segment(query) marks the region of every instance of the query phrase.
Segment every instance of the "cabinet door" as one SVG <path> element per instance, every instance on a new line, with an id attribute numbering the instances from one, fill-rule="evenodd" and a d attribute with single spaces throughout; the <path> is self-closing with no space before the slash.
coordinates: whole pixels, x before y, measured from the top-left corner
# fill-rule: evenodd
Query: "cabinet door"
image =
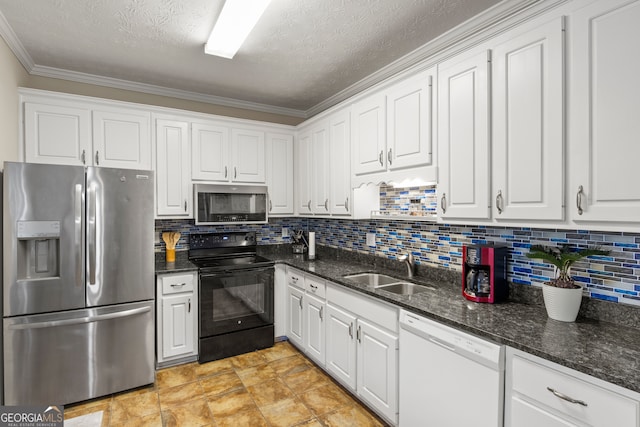
<path id="1" fill-rule="evenodd" d="M 483 51 L 463 58 L 455 58 L 441 65 L 438 71 L 439 88 L 438 163 L 440 168 L 438 189 L 440 218 L 467 218 L 488 219 L 490 214 L 489 187 L 489 121 L 488 76 L 489 51 Z"/>
<path id="2" fill-rule="evenodd" d="M 310 131 L 304 131 L 299 134 L 296 154 L 296 173 L 297 193 L 297 213 L 301 215 L 308 215 L 312 213 L 311 208 L 311 174 L 310 170 L 311 162 L 311 135 Z"/>
<path id="3" fill-rule="evenodd" d="M 267 133 L 267 183 L 269 191 L 269 215 L 289 215 L 294 213 L 293 186 L 293 170 L 294 166 L 293 155 L 293 135 Z"/>
<path id="4" fill-rule="evenodd" d="M 578 425 L 562 419 L 548 412 L 542 408 L 531 403 L 514 396 L 510 401 L 511 410 L 509 415 L 509 419 L 505 419 L 505 426 L 522 427 L 538 427 L 542 426 L 549 427 L 569 427 Z"/>
<path id="5" fill-rule="evenodd" d="M 387 155 L 388 168 L 392 170 L 432 164 L 432 144 L 433 134 L 431 118 L 432 98 L 431 83 L 436 70 L 430 70 L 419 74 L 395 85 L 387 91 Z"/>
<path id="6" fill-rule="evenodd" d="M 24 102 L 25 162 L 38 163 L 73 165 L 92 165 L 91 153 L 90 114 L 88 108 L 79 108 Z"/>
<path id="7" fill-rule="evenodd" d="M 357 360 L 357 381 L 358 387 L 357 392 L 359 396 L 370 403 L 389 419 L 393 420 L 397 419 L 398 395 L 398 381 L 397 376 L 398 366 L 397 362 L 398 352 L 398 337 L 386 332 L 380 328 L 362 319 L 358 319 L 357 334 L 358 341 Z"/>
<path id="8" fill-rule="evenodd" d="M 638 188 L 637 161 L 640 155 L 638 110 L 640 112 L 640 86 L 637 82 L 640 71 L 640 60 L 637 43 L 640 38 L 640 1 L 613 0 L 594 2 L 571 15 L 571 51 L 569 116 L 570 122 L 568 159 L 570 159 L 568 200 L 572 219 L 576 221 L 597 221 L 640 222 L 640 192 Z"/>
<path id="9" fill-rule="evenodd" d="M 191 217 L 191 182 L 189 168 L 190 160 L 188 138 L 188 123 L 180 121 L 158 119 L 156 126 L 156 186 L 157 194 L 156 199 L 158 215 L 168 215 L 186 217 Z"/>
<path id="10" fill-rule="evenodd" d="M 350 111 L 346 109 L 330 116 L 329 121 L 329 173 L 330 191 L 329 195 L 330 209 L 331 214 L 338 215 L 350 215 L 351 189 L 350 163 L 351 159 L 350 146 L 351 137 L 350 122 Z"/>
<path id="11" fill-rule="evenodd" d="M 195 320 L 193 308 L 195 303 L 192 294 L 182 294 L 162 297 L 162 335 L 163 343 L 162 354 L 163 358 L 185 355 L 194 354 L 196 350 L 194 335 L 194 324 Z"/>
<path id="12" fill-rule="evenodd" d="M 355 339 L 356 317 L 349 313 L 329 303 L 327 305 L 326 344 L 325 365 L 328 372 L 346 386 L 355 391 L 356 387 L 356 343 Z"/>
<path id="13" fill-rule="evenodd" d="M 386 121 L 385 94 L 375 94 L 354 104 L 352 108 L 352 163 L 353 173 L 357 175 L 368 173 L 385 171 L 387 166 L 386 149 Z"/>
<path id="14" fill-rule="evenodd" d="M 134 110 L 118 109 L 118 111 L 111 111 L 93 110 L 93 165 L 98 166 L 127 169 L 137 169 L 148 170 L 152 169 L 151 160 L 150 114 Z"/>
<path id="15" fill-rule="evenodd" d="M 231 180 L 235 182 L 262 183 L 264 184 L 266 179 L 265 166 L 265 139 L 264 132 L 244 129 L 231 129 L 232 170 L 228 173 L 232 173 Z"/>
<path id="16" fill-rule="evenodd" d="M 563 220 L 563 173 L 564 167 L 563 90 L 563 19 L 558 19 L 511 39 L 495 48 L 492 55 L 493 77 L 493 152 L 492 167 L 493 175 L 494 219 L 522 219 Z"/>
<path id="17" fill-rule="evenodd" d="M 325 215 L 329 215 L 328 182 L 328 161 L 329 151 L 328 130 L 324 122 L 312 130 L 311 135 L 311 169 L 312 173 L 311 188 L 312 192 L 311 197 L 311 208 L 313 213 Z"/>
<path id="18" fill-rule="evenodd" d="M 229 180 L 229 129 L 225 127 L 206 124 L 192 123 L 191 139 L 192 179 L 197 180 L 221 181 L 225 182 Z"/>
<path id="19" fill-rule="evenodd" d="M 325 312 L 325 301 L 312 296 L 306 293 L 304 302 L 305 324 L 305 346 L 307 355 L 313 358 L 318 363 L 324 367 L 325 362 L 325 324 L 324 320 Z"/>
<path id="20" fill-rule="evenodd" d="M 288 315 L 287 328 L 287 336 L 289 340 L 298 345 L 300 349 L 304 348 L 304 327 L 303 304 L 304 294 L 302 290 L 292 286 L 287 286 Z"/>

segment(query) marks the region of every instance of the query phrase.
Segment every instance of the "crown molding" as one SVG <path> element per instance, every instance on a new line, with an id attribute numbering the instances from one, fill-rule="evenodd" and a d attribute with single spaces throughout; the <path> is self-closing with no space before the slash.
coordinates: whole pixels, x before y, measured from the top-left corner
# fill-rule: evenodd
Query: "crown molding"
<path id="1" fill-rule="evenodd" d="M 514 23 L 504 23 L 508 18 L 527 9 L 531 9 L 518 20 L 528 19 L 568 1 L 569 0 L 505 0 L 475 16 L 393 62 L 310 108 L 306 112 L 307 117 L 312 117 L 394 76 L 417 66 L 424 68 L 435 64 L 443 58 L 437 58 L 438 54 L 456 45 L 461 46 L 456 52 L 466 47 L 463 42 L 468 40 L 482 32 L 490 31 L 490 35 L 480 38 L 474 37 L 473 44 L 477 44 L 489 36 L 493 36 L 501 30 L 512 27 Z M 503 29 L 498 28 L 499 24 L 505 25 Z M 449 54 L 456 53 L 450 50 Z"/>
<path id="2" fill-rule="evenodd" d="M 8 46 L 12 51 L 18 60 L 29 74 L 35 65 L 32 59 L 20 41 L 2 13 L 0 11 L 0 35 L 5 41 Z"/>

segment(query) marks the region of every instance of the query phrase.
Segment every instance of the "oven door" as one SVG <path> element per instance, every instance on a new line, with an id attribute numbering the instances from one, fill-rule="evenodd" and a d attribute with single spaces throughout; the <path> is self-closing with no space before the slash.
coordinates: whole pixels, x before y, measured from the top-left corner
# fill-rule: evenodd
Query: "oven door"
<path id="1" fill-rule="evenodd" d="M 199 336 L 203 338 L 273 324 L 274 296 L 274 267 L 267 267 L 211 273 L 200 273 L 200 295 L 199 299 L 200 319 Z"/>

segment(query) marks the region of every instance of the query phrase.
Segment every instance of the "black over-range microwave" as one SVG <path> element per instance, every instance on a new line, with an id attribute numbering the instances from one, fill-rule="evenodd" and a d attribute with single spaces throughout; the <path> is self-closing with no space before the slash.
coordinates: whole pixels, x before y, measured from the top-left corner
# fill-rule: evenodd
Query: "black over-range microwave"
<path id="1" fill-rule="evenodd" d="M 195 224 L 210 225 L 236 223 L 268 223 L 268 187 L 257 185 L 209 184 L 194 184 L 195 213 Z"/>

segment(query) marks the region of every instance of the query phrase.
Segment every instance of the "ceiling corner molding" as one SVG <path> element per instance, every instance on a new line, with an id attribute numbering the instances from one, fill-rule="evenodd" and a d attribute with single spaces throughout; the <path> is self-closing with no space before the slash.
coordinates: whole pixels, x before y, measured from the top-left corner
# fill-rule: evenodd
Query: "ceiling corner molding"
<path id="1" fill-rule="evenodd" d="M 0 36 L 3 38 L 18 60 L 29 74 L 35 65 L 32 59 L 20 41 L 2 13 L 0 11 Z"/>
<path id="2" fill-rule="evenodd" d="M 303 118 L 307 117 L 305 111 L 240 100 L 229 98 L 176 89 L 155 85 L 79 72 L 51 67 L 35 65 L 31 70 L 31 74 L 39 76 L 59 79 L 101 86 L 175 98 L 199 102 L 228 107 Z"/>
<path id="3" fill-rule="evenodd" d="M 526 14 L 525 18 L 539 14 L 569 0 L 505 0 L 462 23 L 438 37 L 373 73 L 305 111 L 307 117 L 311 117 L 355 95 L 384 81 L 389 78 L 421 63 L 450 47 L 469 39 L 470 37 L 493 27 L 515 14 L 538 4 L 540 7 Z"/>

